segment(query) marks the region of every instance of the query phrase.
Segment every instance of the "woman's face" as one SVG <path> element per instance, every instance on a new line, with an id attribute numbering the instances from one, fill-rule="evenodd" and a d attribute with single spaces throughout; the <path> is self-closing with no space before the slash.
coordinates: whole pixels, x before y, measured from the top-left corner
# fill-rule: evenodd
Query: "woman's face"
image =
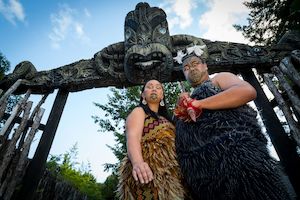
<path id="1" fill-rule="evenodd" d="M 142 97 L 149 103 L 159 103 L 163 98 L 163 89 L 162 85 L 159 81 L 155 80 L 151 80 L 146 83 L 144 90 L 142 94 Z"/>

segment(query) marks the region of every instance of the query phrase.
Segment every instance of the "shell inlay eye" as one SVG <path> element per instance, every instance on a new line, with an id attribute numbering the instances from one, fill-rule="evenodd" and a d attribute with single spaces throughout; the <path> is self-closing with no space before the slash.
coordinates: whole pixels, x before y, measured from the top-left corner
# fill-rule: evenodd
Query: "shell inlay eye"
<path id="1" fill-rule="evenodd" d="M 165 34 L 166 32 L 166 28 L 162 27 L 161 28 L 160 26 L 159 31 L 161 34 Z"/>
<path id="2" fill-rule="evenodd" d="M 255 48 L 254 49 L 255 52 L 260 52 L 260 48 L 257 47 Z"/>
<path id="3" fill-rule="evenodd" d="M 131 36 L 131 32 L 128 30 L 126 30 L 125 35 L 125 39 L 129 39 Z"/>

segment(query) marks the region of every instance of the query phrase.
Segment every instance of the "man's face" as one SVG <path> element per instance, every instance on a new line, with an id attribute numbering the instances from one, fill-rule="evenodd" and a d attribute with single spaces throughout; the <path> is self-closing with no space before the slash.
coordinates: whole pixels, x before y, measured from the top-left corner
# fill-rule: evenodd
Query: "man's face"
<path id="1" fill-rule="evenodd" d="M 196 86 L 200 84 L 204 81 L 208 79 L 207 65 L 198 57 L 194 56 L 190 57 L 189 57 L 183 61 L 183 72 L 187 81 L 193 86 Z"/>

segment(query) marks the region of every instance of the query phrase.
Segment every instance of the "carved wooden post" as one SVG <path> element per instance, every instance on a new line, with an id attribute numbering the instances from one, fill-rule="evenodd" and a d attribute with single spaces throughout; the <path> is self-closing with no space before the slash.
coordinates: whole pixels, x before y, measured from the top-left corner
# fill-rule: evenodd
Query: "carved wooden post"
<path id="1" fill-rule="evenodd" d="M 52 143 L 59 123 L 69 92 L 63 89 L 59 89 L 46 125 L 38 146 L 34 156 L 28 167 L 22 183 L 22 187 L 17 195 L 16 199 L 24 199 L 29 200 L 33 199 L 34 195 L 40 179 L 42 176 L 44 171 L 45 165 Z"/>
<path id="2" fill-rule="evenodd" d="M 269 102 L 269 101 L 260 85 L 253 72 L 249 70 L 249 71 L 241 73 L 242 77 L 248 82 L 256 89 L 257 93 L 257 97 L 254 101 L 258 109 L 262 115 L 263 121 L 276 151 L 285 170 L 285 171 L 289 178 L 292 185 L 293 185 L 294 189 L 298 196 L 300 196 L 300 160 L 299 156 L 296 151 L 296 144 L 289 139 Z"/>

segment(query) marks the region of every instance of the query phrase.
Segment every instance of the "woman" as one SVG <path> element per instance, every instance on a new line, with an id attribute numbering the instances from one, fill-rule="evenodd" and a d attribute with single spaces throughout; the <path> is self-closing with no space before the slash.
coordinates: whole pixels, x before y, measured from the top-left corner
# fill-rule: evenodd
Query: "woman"
<path id="1" fill-rule="evenodd" d="M 180 174 L 175 152 L 175 127 L 170 121 L 165 103 L 162 84 L 156 80 L 150 80 L 145 85 L 142 90 L 141 98 L 139 106 L 134 109 L 127 117 L 126 124 L 127 150 L 128 154 L 121 163 L 120 172 L 120 178 L 118 188 L 118 193 L 121 199 L 152 199 L 167 200 L 184 199 L 184 191 L 181 182 Z"/>

